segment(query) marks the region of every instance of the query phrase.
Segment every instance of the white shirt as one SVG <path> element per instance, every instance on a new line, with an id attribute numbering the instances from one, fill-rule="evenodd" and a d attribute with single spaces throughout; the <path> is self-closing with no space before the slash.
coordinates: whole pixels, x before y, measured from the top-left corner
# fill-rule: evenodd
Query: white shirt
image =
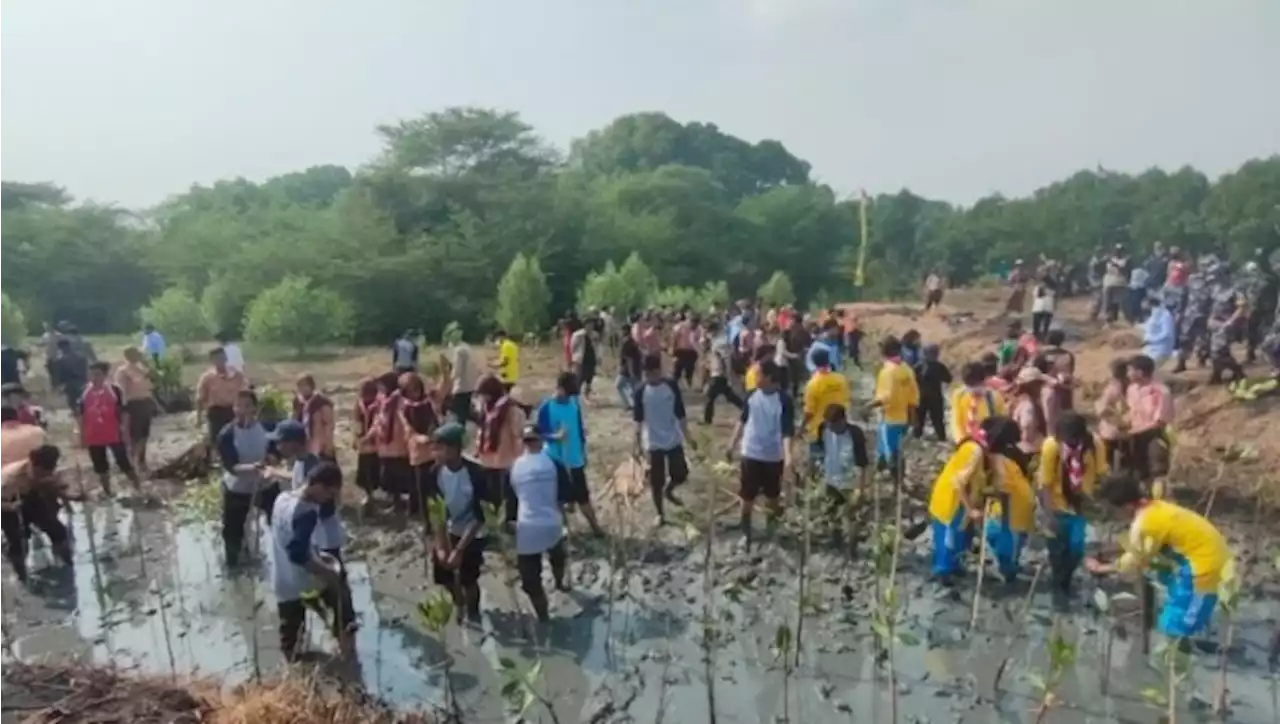
<path id="1" fill-rule="evenodd" d="M 222 346 L 227 362 L 226 366 L 232 369 L 244 373 L 245 369 L 245 361 L 239 345 L 233 343 L 229 343 Z"/>
<path id="2" fill-rule="evenodd" d="M 303 593 L 316 587 L 311 574 L 305 567 L 294 563 L 289 557 L 289 548 L 298 543 L 294 525 L 311 516 L 318 516 L 318 506 L 303 499 L 297 491 L 284 491 L 275 499 L 271 520 L 271 574 L 274 592 L 278 602 L 299 600 Z M 308 557 L 314 552 L 308 549 Z"/>
<path id="3" fill-rule="evenodd" d="M 510 473 L 511 484 L 518 501 L 515 538 L 517 555 L 540 554 L 554 547 L 563 537 L 563 515 L 559 500 L 559 485 L 558 472 L 555 462 L 543 452 L 534 453 L 524 452 L 513 464 Z"/>
<path id="4" fill-rule="evenodd" d="M 328 550 L 339 549 L 345 544 L 345 533 L 339 512 L 336 509 L 332 516 L 321 516 L 312 537 L 313 546 L 321 550 Z M 293 492 L 300 493 L 306 486 L 307 473 L 320 462 L 316 457 L 308 454 L 295 461 L 292 470 L 291 488 Z"/>
<path id="5" fill-rule="evenodd" d="M 1033 297 L 1032 308 L 1032 313 L 1050 313 L 1054 310 L 1055 304 L 1054 292 L 1046 286 L 1038 286 Z"/>

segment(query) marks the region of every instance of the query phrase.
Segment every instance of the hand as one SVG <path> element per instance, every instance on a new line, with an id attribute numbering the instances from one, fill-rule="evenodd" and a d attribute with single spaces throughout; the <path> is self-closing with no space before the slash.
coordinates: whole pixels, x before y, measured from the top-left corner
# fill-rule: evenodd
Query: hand
<path id="1" fill-rule="evenodd" d="M 460 566 L 462 555 L 461 557 L 462 551 L 456 548 L 449 552 L 443 563 L 448 569 L 456 569 Z"/>
<path id="2" fill-rule="evenodd" d="M 414 436 L 413 439 L 414 443 L 418 445 L 426 445 L 430 443 L 430 438 L 425 435 L 420 434 Z"/>
<path id="3" fill-rule="evenodd" d="M 1095 575 L 1101 575 L 1109 572 L 1109 567 L 1096 559 L 1095 557 L 1089 556 L 1084 559 L 1084 563 L 1086 570 Z"/>
<path id="4" fill-rule="evenodd" d="M 984 510 L 977 508 L 968 509 L 966 516 L 969 521 L 980 522 L 984 519 Z"/>

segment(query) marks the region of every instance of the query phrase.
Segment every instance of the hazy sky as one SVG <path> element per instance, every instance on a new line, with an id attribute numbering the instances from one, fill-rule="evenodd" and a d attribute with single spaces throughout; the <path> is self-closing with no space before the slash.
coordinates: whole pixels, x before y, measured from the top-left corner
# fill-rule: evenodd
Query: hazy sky
<path id="1" fill-rule="evenodd" d="M 2 81 L 0 168 L 6 180 L 53 180 L 79 196 L 136 206 L 151 204 L 192 184 L 241 175 L 255 180 L 322 162 L 359 165 L 378 151 L 374 125 L 450 105 L 475 104 L 515 110 L 559 146 L 627 111 L 663 110 L 681 121 L 706 120 L 747 139 L 776 138 L 813 164 L 816 175 L 842 192 L 894 190 L 905 185 L 920 193 L 966 202 L 993 190 L 1015 195 L 1097 163 L 1123 170 L 1191 164 L 1217 175 L 1249 157 L 1280 153 L 1280 0 L 451 0 L 4 0 L 0 14 Z"/>

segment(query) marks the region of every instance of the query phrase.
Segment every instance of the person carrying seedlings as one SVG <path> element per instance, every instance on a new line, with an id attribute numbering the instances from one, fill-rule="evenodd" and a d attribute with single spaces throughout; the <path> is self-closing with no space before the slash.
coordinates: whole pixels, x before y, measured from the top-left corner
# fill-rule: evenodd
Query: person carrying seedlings
<path id="1" fill-rule="evenodd" d="M 546 441 L 546 452 L 553 459 L 568 469 L 571 483 L 566 494 L 568 504 L 577 506 L 587 520 L 594 535 L 603 537 L 604 533 L 591 502 L 586 473 L 586 434 L 581 402 L 578 392 L 578 378 L 573 372 L 565 372 L 558 377 L 555 394 L 544 401 L 539 407 L 535 417 L 537 428 Z"/>
<path id="2" fill-rule="evenodd" d="M 1008 470 L 1004 459 L 1015 457 L 1020 436 L 1017 426 L 1009 417 L 993 416 L 982 420 L 975 434 L 962 437 L 933 484 L 928 507 L 933 537 L 932 575 L 942 583 L 949 584 L 963 571 L 963 556 L 968 550 L 977 525 L 981 522 L 986 498 L 993 493 L 1004 489 L 1004 478 Z"/>
<path id="3" fill-rule="evenodd" d="M 951 371 L 940 359 L 940 347 L 934 343 L 922 347 L 921 359 L 913 368 L 920 395 L 920 405 L 916 408 L 913 423 L 913 433 L 915 438 L 919 439 L 923 436 L 926 420 L 932 425 L 938 442 L 947 441 L 946 422 L 946 390 L 953 380 Z"/>
<path id="4" fill-rule="evenodd" d="M 1008 415 L 1008 410 L 1003 397 L 986 386 L 987 372 L 984 366 L 979 362 L 970 362 L 961 367 L 961 378 L 962 386 L 952 393 L 950 403 L 950 437 L 957 442 L 978 436 L 982 422 L 988 418 Z"/>
<path id="5" fill-rule="evenodd" d="M 1043 529 L 1048 535 L 1049 560 L 1052 570 L 1055 602 L 1061 605 L 1070 599 L 1073 573 L 1084 560 L 1086 537 L 1085 503 L 1094 497 L 1099 482 L 1108 472 L 1107 449 L 1103 440 L 1090 432 L 1085 418 L 1076 412 L 1066 412 L 1059 420 L 1053 435 L 1043 440 L 1036 477 Z"/>
<path id="6" fill-rule="evenodd" d="M 1126 391 L 1126 405 L 1128 412 L 1127 431 L 1132 468 L 1142 482 L 1148 485 L 1152 498 L 1162 498 L 1165 494 L 1165 479 L 1170 469 L 1172 441 L 1171 428 L 1174 418 L 1174 406 L 1172 393 L 1166 385 L 1154 378 L 1155 362 L 1147 355 L 1135 355 L 1128 363 L 1129 384 Z"/>
<path id="7" fill-rule="evenodd" d="M 877 435 L 877 464 L 888 467 L 897 482 L 901 483 L 901 462 L 902 440 L 910 425 L 920 401 L 918 386 L 912 368 L 903 360 L 901 341 L 889 335 L 881 344 L 881 353 L 884 361 L 876 376 L 875 397 L 871 407 L 880 409 L 882 416 Z"/>
<path id="8" fill-rule="evenodd" d="M 707 324 L 707 335 L 711 340 L 708 364 L 709 380 L 707 388 L 703 419 L 704 424 L 709 425 L 713 422 L 716 402 L 718 398 L 723 397 L 736 408 L 741 409 L 744 403 L 736 393 L 729 381 L 732 370 L 732 349 L 718 322 L 712 321 Z M 632 404 L 628 400 L 628 408 Z"/>
<path id="9" fill-rule="evenodd" d="M 426 491 L 429 499 L 442 501 L 445 520 L 443 527 L 432 524 L 433 546 L 433 581 L 450 591 L 460 620 L 464 612 L 471 622 L 478 623 L 480 619 L 480 587 L 478 583 L 482 569 L 486 538 L 483 503 L 490 499 L 485 471 L 479 463 L 462 455 L 465 431 L 463 423 L 449 422 L 436 429 L 432 437 L 438 451 L 426 480 Z"/>
<path id="10" fill-rule="evenodd" d="M 805 385 L 802 401 L 802 427 L 809 443 L 809 455 L 813 474 L 817 473 L 823 459 L 823 455 L 820 447 L 822 443 L 820 429 L 824 422 L 827 411 L 834 405 L 845 409 L 851 404 L 852 394 L 848 380 L 844 375 L 832 371 L 828 351 L 824 349 L 814 350 L 813 359 L 816 366 L 813 374 Z"/>
<path id="11" fill-rule="evenodd" d="M 1225 536 L 1207 519 L 1193 511 L 1168 501 L 1150 499 L 1140 481 L 1129 475 L 1111 475 L 1102 485 L 1098 495 L 1102 500 L 1132 516 L 1129 532 L 1123 541 L 1124 553 L 1114 564 L 1104 563 L 1093 557 L 1085 558 L 1086 569 L 1095 575 L 1151 570 L 1168 593 L 1157 620 L 1158 631 L 1172 638 L 1185 638 L 1200 634 L 1208 628 L 1218 601 L 1219 584 L 1234 578 L 1234 561 Z"/>
<path id="12" fill-rule="evenodd" d="M 124 402 L 124 393 L 119 387 L 108 382 L 109 365 L 105 362 L 95 362 L 90 367 L 89 383 L 85 388 L 78 405 L 81 442 L 87 448 L 93 469 L 105 495 L 112 496 L 108 452 L 114 459 L 118 470 L 125 475 L 136 489 L 140 483 L 129 456 L 129 417 Z"/>
<path id="13" fill-rule="evenodd" d="M 635 427 L 634 454 L 638 459 L 643 451 L 647 457 L 648 480 L 657 514 L 656 525 L 664 524 L 664 498 L 678 505 L 680 501 L 674 494 L 674 489 L 688 480 L 689 470 L 683 447 L 688 435 L 685 406 L 678 384 L 662 375 L 660 356 L 651 353 L 644 358 L 644 383 L 635 391 L 632 408 Z"/>
<path id="14" fill-rule="evenodd" d="M 67 566 L 72 565 L 72 553 L 69 535 L 66 526 L 58 519 L 58 501 L 67 497 L 56 470 L 60 457 L 60 450 L 53 445 L 43 444 L 30 450 L 24 459 L 4 464 L 0 469 L 0 515 L 6 547 L 5 552 L 20 582 L 26 583 L 28 572 L 27 563 L 28 539 L 31 528 L 40 528 L 48 537 L 54 554 Z M 7 413 L 12 412 L 10 408 L 3 408 Z"/>
<path id="15" fill-rule="evenodd" d="M 420 374 L 416 372 L 403 372 L 399 378 L 397 395 L 399 399 L 396 405 L 397 426 L 405 431 L 408 460 L 414 478 L 408 490 L 408 512 L 413 515 L 421 515 L 426 475 L 432 465 L 435 451 L 431 436 L 441 423 L 441 414 L 435 398 L 428 391 Z"/>
<path id="16" fill-rule="evenodd" d="M 817 431 L 817 440 L 811 448 L 811 453 L 818 462 L 825 487 L 829 514 L 834 518 L 846 509 L 850 492 L 865 490 L 869 483 L 870 465 L 865 434 L 859 426 L 849 422 L 845 405 L 834 403 L 827 405 Z"/>
<path id="17" fill-rule="evenodd" d="M 332 463 L 320 463 L 309 473 L 301 487 L 282 493 L 275 499 L 271 517 L 271 576 L 277 603 L 281 652 L 287 662 L 296 660 L 299 635 L 304 625 L 308 603 L 321 611 L 338 643 L 340 654 L 349 659 L 354 656 L 356 621 L 351 594 L 339 561 L 316 547 L 313 542 L 323 507 L 336 505 L 341 493 L 342 470 Z M 280 425 L 297 425 L 289 420 Z"/>
<path id="18" fill-rule="evenodd" d="M 255 506 L 270 518 L 275 499 L 280 494 L 280 486 L 264 474 L 266 461 L 271 445 L 271 437 L 266 428 L 258 419 L 258 400 L 256 394 L 248 389 L 237 393 L 233 411 L 233 420 L 221 430 L 215 439 L 223 474 L 221 535 L 224 545 L 225 562 L 228 567 L 237 567 L 244 545 L 246 523 Z"/>
<path id="19" fill-rule="evenodd" d="M 526 422 L 526 416 L 522 407 L 510 396 L 504 383 L 497 377 L 490 375 L 482 378 L 477 387 L 480 404 L 481 419 L 479 433 L 476 439 L 476 458 L 485 469 L 488 476 L 488 491 L 496 501 L 504 501 L 506 523 L 515 523 L 517 502 L 510 478 L 510 470 L 522 451 L 521 432 Z"/>
<path id="20" fill-rule="evenodd" d="M 380 401 L 377 382 L 374 378 L 366 377 L 360 381 L 353 411 L 353 446 L 357 453 L 356 485 L 366 492 L 366 508 L 374 501 L 373 493 L 381 487 L 380 464 L 378 453 L 376 423 Z"/>
<path id="21" fill-rule="evenodd" d="M 296 381 L 294 398 L 292 402 L 292 415 L 294 420 L 302 424 L 307 431 L 308 451 L 317 456 L 330 462 L 336 462 L 335 427 L 334 407 L 330 399 L 318 391 L 314 378 L 311 374 L 301 374 Z"/>
<path id="22" fill-rule="evenodd" d="M 750 545 L 752 533 L 752 515 L 755 499 L 762 493 L 766 500 L 768 526 L 771 531 L 781 516 L 780 500 L 784 473 L 792 468 L 792 443 L 795 432 L 795 413 L 793 400 L 778 387 L 780 368 L 771 360 L 760 363 L 759 386 L 747 396 L 739 422 L 735 427 L 727 456 L 732 459 L 734 449 L 740 447 L 740 478 L 741 528 L 745 544 Z"/>
<path id="23" fill-rule="evenodd" d="M 515 523 L 515 540 L 518 570 L 523 590 L 529 597 L 540 622 L 549 621 L 549 602 L 542 581 L 542 559 L 545 553 L 550 563 L 556 590 L 569 591 L 566 576 L 568 566 L 562 507 L 571 484 L 569 470 L 548 456 L 543 448 L 543 437 L 534 424 L 523 426 L 521 434 L 524 450 L 511 467 L 511 483 L 517 502 L 517 513 Z"/>
<path id="24" fill-rule="evenodd" d="M 250 387 L 243 373 L 229 366 L 226 353 L 220 346 L 209 351 L 210 368 L 199 376 L 196 386 L 196 398 L 197 418 L 205 421 L 207 428 L 207 439 L 211 447 L 216 448 L 219 433 L 235 419 L 234 407 L 239 393 Z"/>

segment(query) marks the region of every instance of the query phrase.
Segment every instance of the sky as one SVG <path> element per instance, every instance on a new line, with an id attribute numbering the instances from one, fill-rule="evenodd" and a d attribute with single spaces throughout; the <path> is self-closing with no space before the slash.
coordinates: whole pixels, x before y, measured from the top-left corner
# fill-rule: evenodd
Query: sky
<path id="1" fill-rule="evenodd" d="M 705 121 L 750 141 L 773 137 L 813 165 L 814 175 L 841 193 L 911 190 L 965 204 L 993 191 L 1018 196 L 1081 169 L 1098 167 L 1130 171 L 1190 164 L 1216 176 L 1251 158 L 1280 151 L 1280 0 L 261 0 L 5 0 L 0 7 L 0 174 L 6 180 L 57 182 L 78 197 L 142 208 L 199 183 L 240 176 L 255 180 L 317 164 L 361 165 L 379 152 L 374 126 L 453 105 L 479 105 L 515 111 L 559 147 L 629 111 L 664 111 L 679 121 Z"/>

